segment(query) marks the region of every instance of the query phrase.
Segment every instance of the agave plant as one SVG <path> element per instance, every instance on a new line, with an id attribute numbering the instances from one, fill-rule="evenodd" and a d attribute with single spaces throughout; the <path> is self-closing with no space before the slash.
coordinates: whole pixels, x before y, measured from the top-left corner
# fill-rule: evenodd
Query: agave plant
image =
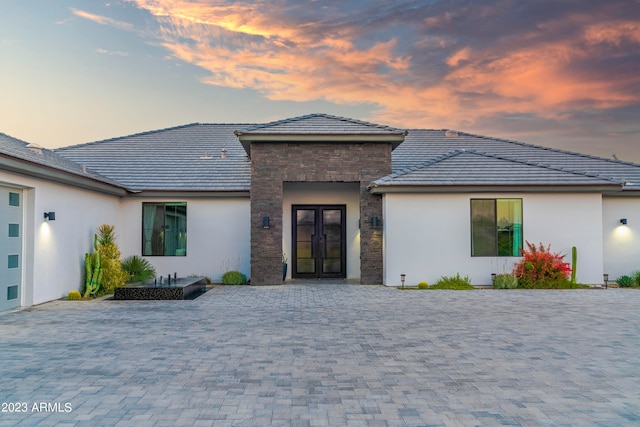
<path id="1" fill-rule="evenodd" d="M 122 261 L 122 268 L 128 276 L 128 283 L 143 281 L 155 277 L 156 273 L 155 269 L 149 261 L 136 255 L 134 255 L 127 258 Z"/>

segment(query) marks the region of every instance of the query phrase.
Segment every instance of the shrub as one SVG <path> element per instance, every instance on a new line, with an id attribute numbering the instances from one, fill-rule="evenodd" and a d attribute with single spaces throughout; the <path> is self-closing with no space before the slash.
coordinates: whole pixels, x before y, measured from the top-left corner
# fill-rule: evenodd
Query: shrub
<path id="1" fill-rule="evenodd" d="M 95 249 L 100 258 L 100 266 L 102 273 L 100 287 L 96 295 L 104 295 L 113 293 L 115 288 L 124 286 L 127 279 L 127 275 L 123 270 L 121 264 L 121 253 L 115 241 L 114 225 L 107 224 L 103 224 L 98 227 L 98 231 L 95 245 Z"/>
<path id="2" fill-rule="evenodd" d="M 632 286 L 640 286 L 640 270 L 638 271 L 634 271 L 631 275 L 632 278 L 634 282 L 634 285 Z"/>
<path id="3" fill-rule="evenodd" d="M 147 259 L 134 255 L 123 260 L 121 264 L 123 270 L 127 276 L 127 283 L 143 281 L 155 277 L 156 273 L 155 269 Z"/>
<path id="4" fill-rule="evenodd" d="M 429 287 L 428 283 L 423 281 L 419 283 L 418 284 L 418 288 L 421 289 L 428 289 Z"/>
<path id="5" fill-rule="evenodd" d="M 550 251 L 550 245 L 545 247 L 542 243 L 538 246 L 532 244 L 527 241 L 526 244 L 528 249 L 522 252 L 523 259 L 515 265 L 513 273 L 518 279 L 519 288 L 571 288 L 573 287 L 569 279 L 571 273 L 571 269 L 569 263 L 564 262 L 564 256 Z"/>
<path id="6" fill-rule="evenodd" d="M 77 290 L 73 290 L 69 292 L 67 296 L 67 300 L 79 300 L 81 299 L 81 295 L 79 291 Z"/>
<path id="7" fill-rule="evenodd" d="M 493 287 L 496 289 L 514 289 L 518 287 L 518 281 L 517 277 L 516 277 L 511 274 L 497 274 L 493 282 Z"/>
<path id="8" fill-rule="evenodd" d="M 632 277 L 628 275 L 624 275 L 617 278 L 616 281 L 619 287 L 632 287 L 636 286 L 636 282 L 633 277 Z"/>
<path id="9" fill-rule="evenodd" d="M 474 288 L 471 284 L 470 279 L 466 275 L 463 279 L 458 272 L 455 276 L 449 277 L 445 276 L 441 277 L 436 283 L 429 287 L 429 289 L 441 289 L 464 290 L 473 290 Z"/>
<path id="10" fill-rule="evenodd" d="M 237 270 L 228 271 L 222 275 L 222 281 L 223 285 L 243 285 L 247 283 L 247 279 L 245 275 Z"/>

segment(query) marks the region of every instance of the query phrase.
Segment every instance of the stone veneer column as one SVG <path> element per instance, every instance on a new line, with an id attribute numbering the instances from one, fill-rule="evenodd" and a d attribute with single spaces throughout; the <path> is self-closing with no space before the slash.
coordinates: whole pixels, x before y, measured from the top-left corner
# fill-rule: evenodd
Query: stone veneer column
<path id="1" fill-rule="evenodd" d="M 281 265 L 283 232 L 282 215 L 283 182 L 360 182 L 360 208 L 361 284 L 381 284 L 383 279 L 382 230 L 371 228 L 371 217 L 376 216 L 382 219 L 382 196 L 371 194 L 366 188 L 372 181 L 391 173 L 391 143 L 343 142 L 330 143 L 318 142 L 288 143 L 270 142 L 251 142 L 251 284 L 256 285 L 270 285 L 282 283 L 282 269 Z M 262 219 L 266 215 L 270 220 L 270 229 L 262 228 Z"/>

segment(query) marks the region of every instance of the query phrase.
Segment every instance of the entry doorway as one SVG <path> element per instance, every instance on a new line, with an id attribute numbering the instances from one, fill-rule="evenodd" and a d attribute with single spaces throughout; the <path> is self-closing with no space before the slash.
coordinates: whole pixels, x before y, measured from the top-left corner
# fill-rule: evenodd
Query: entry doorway
<path id="1" fill-rule="evenodd" d="M 346 205 L 292 205 L 292 278 L 346 278 Z"/>

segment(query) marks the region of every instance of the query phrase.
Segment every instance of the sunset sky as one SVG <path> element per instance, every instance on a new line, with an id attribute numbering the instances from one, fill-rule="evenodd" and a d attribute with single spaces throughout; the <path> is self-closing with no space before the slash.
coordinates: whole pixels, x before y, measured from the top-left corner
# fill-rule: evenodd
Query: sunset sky
<path id="1" fill-rule="evenodd" d="M 3 0 L 0 9 L 0 132 L 51 148 L 196 122 L 211 123 L 247 123 L 264 122 L 317 112 L 355 118 L 402 128 L 452 129 L 533 143 L 640 163 L 640 0 L 493 0 L 489 1 L 289 0 L 226 1 L 222 0 Z"/>

